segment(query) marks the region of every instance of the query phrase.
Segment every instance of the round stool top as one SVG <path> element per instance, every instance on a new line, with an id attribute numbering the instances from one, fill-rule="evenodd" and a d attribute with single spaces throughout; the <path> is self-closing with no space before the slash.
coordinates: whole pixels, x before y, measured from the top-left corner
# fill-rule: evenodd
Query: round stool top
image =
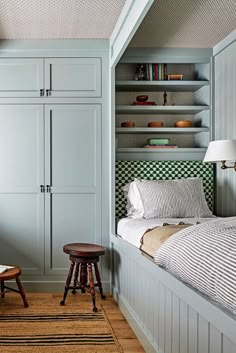
<path id="1" fill-rule="evenodd" d="M 99 245 L 86 243 L 73 243 L 71 244 L 67 244 L 63 246 L 63 251 L 68 254 L 73 256 L 86 257 L 91 257 L 103 255 L 105 254 L 105 248 Z"/>
<path id="2" fill-rule="evenodd" d="M 8 266 L 15 266 L 11 269 L 8 269 L 8 270 L 0 274 L 0 281 L 3 281 L 13 279 L 20 275 L 21 273 L 21 268 L 17 266 L 11 265 Z"/>

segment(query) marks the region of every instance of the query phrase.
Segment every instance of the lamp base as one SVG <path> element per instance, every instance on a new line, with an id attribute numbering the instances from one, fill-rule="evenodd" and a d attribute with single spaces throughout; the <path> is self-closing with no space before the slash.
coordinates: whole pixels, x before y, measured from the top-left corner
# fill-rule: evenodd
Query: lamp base
<path id="1" fill-rule="evenodd" d="M 226 161 L 221 161 L 221 165 L 222 163 L 221 168 L 222 170 L 229 169 L 229 168 L 233 168 L 236 173 L 236 163 L 235 161 L 233 166 L 228 166 L 226 165 Z"/>

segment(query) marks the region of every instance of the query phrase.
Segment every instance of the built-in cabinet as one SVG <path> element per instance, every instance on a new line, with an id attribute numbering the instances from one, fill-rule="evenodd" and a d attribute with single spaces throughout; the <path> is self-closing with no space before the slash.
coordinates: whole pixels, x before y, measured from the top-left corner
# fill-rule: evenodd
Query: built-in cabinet
<path id="1" fill-rule="evenodd" d="M 0 60 L 0 75 L 1 79 L 0 86 L 0 97 L 38 97 L 42 96 L 63 97 L 101 97 L 102 92 L 101 81 L 101 58 L 13 58 L 8 58 Z"/>
<path id="2" fill-rule="evenodd" d="M 0 163 L 2 172 L 0 177 L 1 207 L 0 221 L 1 239 L 0 258 L 3 263 L 9 263 L 9 251 L 12 257 L 12 261 L 22 266 L 27 273 L 57 273 L 64 272 L 68 265 L 67 259 L 61 256 L 63 245 L 67 242 L 82 242 L 101 243 L 101 105 L 87 105 L 79 104 L 61 105 L 14 105 L 0 106 L 0 132 L 1 146 Z M 87 146 L 85 154 L 84 147 Z"/>
<path id="3" fill-rule="evenodd" d="M 108 100 L 103 99 L 107 89 L 105 81 L 108 52 L 101 50 L 101 55 L 86 55 L 84 49 L 79 58 L 79 50 L 73 51 L 73 57 L 52 57 L 57 52 L 52 50 L 46 57 L 33 58 L 27 57 L 22 58 L 16 57 L 0 58 L 0 168 L 0 237 L 1 241 L 0 254 L 1 263 L 11 263 L 21 266 L 23 277 L 29 284 L 29 288 L 49 290 L 57 290 L 56 283 L 63 289 L 69 264 L 68 256 L 63 253 L 63 244 L 77 242 L 94 243 L 108 246 L 109 242 L 108 226 L 102 217 L 107 218 L 105 207 L 107 191 L 103 187 L 102 173 L 107 169 L 101 165 L 108 134 L 107 129 L 102 129 L 106 116 Z M 103 258 L 101 271 L 105 289 L 109 290 L 109 267 L 108 256 Z M 49 283 L 46 289 L 42 283 Z M 104 79 L 101 75 L 103 66 Z"/>
<path id="4" fill-rule="evenodd" d="M 135 53 L 131 55 L 129 50 L 125 53 L 116 69 L 116 158 L 123 160 L 153 160 L 157 159 L 170 160 L 202 160 L 210 139 L 211 131 L 211 68 L 210 57 L 198 57 L 188 56 L 179 58 L 175 50 L 169 52 L 164 58 L 159 55 L 158 49 L 153 52 L 137 49 Z M 164 62 L 166 73 L 162 80 L 150 79 L 145 79 L 145 72 L 143 80 L 136 80 L 137 66 L 141 64 L 148 69 Z M 172 146 L 177 144 L 178 148 L 144 148 L 149 138 L 168 138 Z M 148 102 L 156 103 L 153 105 L 136 105 L 136 99 L 137 95 L 148 95 Z M 192 121 L 192 126 L 183 128 L 175 127 L 175 122 L 179 120 L 187 120 Z M 168 74 L 183 74 L 183 80 L 167 80 Z M 156 128 L 148 127 L 148 122 L 162 121 L 163 127 Z M 126 121 L 134 123 L 134 127 L 122 127 L 121 123 Z"/>

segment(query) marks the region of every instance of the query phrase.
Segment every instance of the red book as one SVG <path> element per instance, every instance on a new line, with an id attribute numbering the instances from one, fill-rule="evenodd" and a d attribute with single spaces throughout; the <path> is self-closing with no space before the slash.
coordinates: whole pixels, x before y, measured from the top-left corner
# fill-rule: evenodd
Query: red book
<path id="1" fill-rule="evenodd" d="M 158 80 L 159 79 L 158 74 L 158 64 L 155 64 L 155 80 Z"/>
<path id="2" fill-rule="evenodd" d="M 141 102 L 135 101 L 135 103 L 134 101 L 132 105 L 156 105 L 156 103 L 154 102 L 149 101 L 151 102 Z"/>

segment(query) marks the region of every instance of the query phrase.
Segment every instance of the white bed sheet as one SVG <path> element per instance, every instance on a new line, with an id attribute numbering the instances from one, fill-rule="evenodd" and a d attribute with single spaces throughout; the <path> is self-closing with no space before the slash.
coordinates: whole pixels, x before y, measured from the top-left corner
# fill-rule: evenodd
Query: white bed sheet
<path id="1" fill-rule="evenodd" d="M 139 248 L 140 246 L 140 240 L 142 236 L 147 229 L 152 228 L 163 225 L 163 223 L 175 224 L 179 224 L 179 222 L 182 222 L 195 225 L 198 222 L 202 223 L 205 222 L 210 221 L 217 218 L 215 216 L 208 218 L 169 218 L 151 219 L 147 219 L 139 218 L 141 219 L 124 218 L 119 221 L 117 227 L 117 234 L 130 243 Z"/>

